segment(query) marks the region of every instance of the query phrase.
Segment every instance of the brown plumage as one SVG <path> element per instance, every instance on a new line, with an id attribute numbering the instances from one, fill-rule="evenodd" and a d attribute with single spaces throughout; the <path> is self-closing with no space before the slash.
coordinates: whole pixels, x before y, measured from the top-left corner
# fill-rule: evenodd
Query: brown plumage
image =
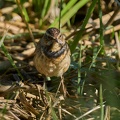
<path id="1" fill-rule="evenodd" d="M 46 32 L 42 38 L 38 43 L 36 48 L 34 60 L 34 64 L 37 70 L 42 74 L 43 74 L 48 77 L 56 76 L 59 77 L 60 75 L 60 77 L 68 70 L 70 63 L 70 51 L 68 45 L 65 40 L 64 37 L 57 28 L 49 28 Z"/>

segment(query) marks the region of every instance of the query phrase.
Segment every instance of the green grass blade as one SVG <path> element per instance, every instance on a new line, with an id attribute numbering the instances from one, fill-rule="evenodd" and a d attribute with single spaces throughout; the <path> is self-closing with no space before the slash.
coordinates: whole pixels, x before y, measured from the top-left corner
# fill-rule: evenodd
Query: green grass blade
<path id="1" fill-rule="evenodd" d="M 29 17 L 27 12 L 25 8 L 22 6 L 22 11 L 25 17 L 25 19 L 28 23 L 29 21 Z"/>
<path id="2" fill-rule="evenodd" d="M 105 52 L 103 48 L 104 46 L 104 39 L 103 35 L 104 33 L 104 29 L 102 19 L 102 11 L 101 7 L 100 0 L 98 0 L 98 3 L 99 13 L 100 27 L 100 32 L 99 30 L 100 34 L 100 44 L 102 47 L 101 52 L 104 53 Z"/>
<path id="3" fill-rule="evenodd" d="M 8 29 L 4 34 L 0 41 L 0 48 L 2 46 L 5 38 L 7 34 Z"/>
<path id="4" fill-rule="evenodd" d="M 60 2 L 60 6 L 59 19 L 59 30 L 61 27 L 61 16 L 62 4 L 62 0 Z"/>
<path id="5" fill-rule="evenodd" d="M 93 11 L 98 0 L 93 0 L 89 8 L 85 18 L 81 27 L 80 30 L 75 37 L 73 42 L 71 46 L 70 45 L 71 53 L 73 53 L 78 43 L 81 38 L 86 25 L 87 25 L 89 18 L 90 18 Z"/>
<path id="6" fill-rule="evenodd" d="M 58 120 L 58 118 L 54 109 L 52 105 L 52 102 L 47 90 L 45 92 L 48 102 L 50 111 L 52 111 L 50 113 L 53 119 L 54 120 Z"/>
<path id="7" fill-rule="evenodd" d="M 58 120 L 58 118 L 56 114 L 54 109 L 51 107 L 51 111 L 53 119 L 54 120 Z"/>
<path id="8" fill-rule="evenodd" d="M 3 42 L 6 36 L 7 32 L 3 35 L 3 36 L 0 42 L 0 47 L 4 53 L 5 54 L 12 65 L 16 70 L 18 73 L 18 74 L 21 78 L 22 80 L 23 78 L 20 72 L 14 62 L 11 56 L 5 47 Z"/>
<path id="9" fill-rule="evenodd" d="M 61 12 L 61 27 L 67 23 L 69 19 L 74 16 L 75 13 L 77 12 L 82 6 L 84 6 L 89 0 L 82 0 L 77 3 L 73 7 L 72 4 L 69 5 L 69 8 L 67 7 L 68 8 Z M 60 19 L 57 20 L 51 25 L 50 28 L 51 26 L 57 27 L 58 26 L 59 22 L 57 21 Z M 69 10 L 68 12 L 67 10 Z M 71 8 L 70 8 L 71 5 Z M 66 11 L 67 11 L 67 12 Z"/>
<path id="10" fill-rule="evenodd" d="M 102 88 L 102 84 L 100 84 L 100 100 L 101 112 L 100 118 L 102 118 L 99 120 L 104 120 L 104 112 L 103 101 L 103 97 Z"/>
<path id="11" fill-rule="evenodd" d="M 63 10 L 61 12 L 61 17 L 63 17 L 63 16 L 75 3 L 79 0 L 70 0 Z M 54 27 L 58 25 L 55 25 L 58 23 L 59 19 L 59 17 L 57 17 L 54 22 L 53 25 L 52 23 L 50 27 Z"/>
<path id="12" fill-rule="evenodd" d="M 40 18 L 39 22 L 39 26 L 41 26 L 43 22 L 43 20 L 49 9 L 51 2 L 51 0 L 45 0 L 44 3 L 44 5 L 42 9 Z M 40 6 L 42 7 L 41 4 Z"/>
<path id="13" fill-rule="evenodd" d="M 101 46 L 98 51 L 99 52 L 94 53 L 92 61 L 92 63 L 90 64 L 89 71 L 91 68 L 95 63 L 95 61 L 102 48 L 102 46 Z M 94 48 L 95 52 L 96 50 L 95 49 L 97 48 Z"/>
<path id="14" fill-rule="evenodd" d="M 78 81 L 77 94 L 81 95 L 80 94 L 81 88 L 80 86 L 81 76 L 81 70 L 80 72 L 81 64 L 81 51 L 82 53 L 81 47 L 82 47 L 81 45 L 79 55 L 78 68 L 78 79 L 77 83 Z"/>

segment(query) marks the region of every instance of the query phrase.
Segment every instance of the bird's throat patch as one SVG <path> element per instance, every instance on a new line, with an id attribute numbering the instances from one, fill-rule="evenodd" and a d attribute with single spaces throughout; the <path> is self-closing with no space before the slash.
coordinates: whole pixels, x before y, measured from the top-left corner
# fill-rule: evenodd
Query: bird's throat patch
<path id="1" fill-rule="evenodd" d="M 53 52 L 49 50 L 49 47 L 47 47 L 43 49 L 43 53 L 49 58 L 57 58 L 61 56 L 68 48 L 67 49 L 67 44 L 65 43 L 61 48 L 60 50 L 56 51 Z"/>

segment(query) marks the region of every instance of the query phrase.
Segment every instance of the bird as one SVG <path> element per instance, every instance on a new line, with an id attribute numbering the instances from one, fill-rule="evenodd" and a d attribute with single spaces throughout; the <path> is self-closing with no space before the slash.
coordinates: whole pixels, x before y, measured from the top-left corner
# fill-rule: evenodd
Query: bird
<path id="1" fill-rule="evenodd" d="M 60 30 L 54 27 L 50 27 L 52 28 L 48 28 L 43 36 L 37 44 L 35 52 L 34 60 L 34 64 L 38 72 L 42 74 L 47 77 L 51 77 L 55 76 L 57 77 L 61 77 L 62 84 L 64 89 L 63 79 L 63 75 L 68 69 L 70 65 L 70 58 L 71 52 L 70 54 L 70 49 L 65 39 L 65 35 L 63 34 L 61 34 Z"/>

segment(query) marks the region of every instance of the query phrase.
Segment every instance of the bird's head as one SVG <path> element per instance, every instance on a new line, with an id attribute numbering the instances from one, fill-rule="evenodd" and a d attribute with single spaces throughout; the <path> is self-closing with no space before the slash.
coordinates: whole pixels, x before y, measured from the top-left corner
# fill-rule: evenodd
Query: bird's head
<path id="1" fill-rule="evenodd" d="M 47 46 L 54 45 L 63 46 L 65 43 L 65 36 L 62 34 L 61 34 L 59 29 L 55 28 L 52 27 L 52 28 L 47 29 L 47 30 L 43 37 L 44 41 L 46 45 Z"/>

